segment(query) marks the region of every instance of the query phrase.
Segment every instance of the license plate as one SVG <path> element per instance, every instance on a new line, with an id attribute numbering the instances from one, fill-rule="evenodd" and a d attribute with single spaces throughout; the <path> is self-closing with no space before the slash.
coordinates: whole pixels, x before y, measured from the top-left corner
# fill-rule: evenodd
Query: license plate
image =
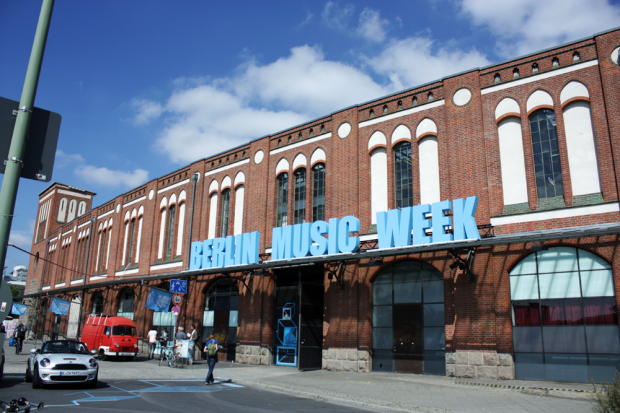
<path id="1" fill-rule="evenodd" d="M 60 374 L 60 376 L 73 376 L 82 375 L 82 372 L 76 371 L 61 371 Z"/>

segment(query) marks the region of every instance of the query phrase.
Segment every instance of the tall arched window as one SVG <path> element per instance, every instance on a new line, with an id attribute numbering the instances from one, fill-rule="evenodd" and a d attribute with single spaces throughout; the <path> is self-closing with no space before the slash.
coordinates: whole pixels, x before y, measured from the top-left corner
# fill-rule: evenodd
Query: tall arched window
<path id="1" fill-rule="evenodd" d="M 117 316 L 125 317 L 133 320 L 134 314 L 134 294 L 133 290 L 128 288 L 124 289 L 119 298 L 119 305 L 118 309 Z"/>
<path id="2" fill-rule="evenodd" d="M 72 221 L 75 217 L 77 213 L 77 201 L 74 199 L 72 199 L 69 203 L 68 211 L 67 222 Z"/>
<path id="3" fill-rule="evenodd" d="M 276 227 L 285 226 L 287 225 L 287 212 L 288 190 L 288 173 L 281 173 L 277 178 L 277 194 Z"/>
<path id="4" fill-rule="evenodd" d="M 68 202 L 66 198 L 64 197 L 60 199 L 57 222 L 63 223 L 66 222 L 66 218 Z"/>
<path id="5" fill-rule="evenodd" d="M 202 337 L 206 340 L 211 334 L 221 334 L 225 337 L 219 344 L 224 347 L 222 352 L 226 354 L 226 360 L 234 360 L 237 334 L 238 316 L 238 289 L 235 283 L 229 279 L 225 278 L 221 278 L 207 291 L 205 299 L 205 306 L 203 318 L 203 333 Z"/>
<path id="6" fill-rule="evenodd" d="M 413 205 L 413 189 L 412 166 L 412 161 L 411 142 L 403 142 L 395 146 L 394 151 L 394 166 L 395 198 L 395 204 L 396 208 L 401 208 L 408 207 Z"/>
<path id="7" fill-rule="evenodd" d="M 222 191 L 221 219 L 220 237 L 225 238 L 228 234 L 229 219 L 230 203 L 230 192 L 232 191 L 228 188 Z"/>
<path id="8" fill-rule="evenodd" d="M 552 110 L 546 109 L 540 109 L 530 116 L 530 126 L 532 138 L 537 195 L 539 199 L 555 197 L 564 195 L 562 172 L 560 160 L 560 156 L 557 135 L 555 114 Z"/>
<path id="9" fill-rule="evenodd" d="M 106 247 L 107 243 L 106 242 L 107 229 L 105 228 L 100 232 L 99 241 L 99 254 L 98 259 L 97 272 L 101 272 L 105 270 L 106 268 L 105 264 L 105 260 L 106 254 L 105 255 Z"/>
<path id="10" fill-rule="evenodd" d="M 81 201 L 78 205 L 78 217 L 84 215 L 86 211 L 86 203 L 85 201 Z"/>
<path id="11" fill-rule="evenodd" d="M 127 231 L 128 241 L 128 245 L 126 265 L 131 265 L 133 256 L 134 244 L 135 229 L 136 225 L 136 219 L 134 218 L 127 223 L 128 226 Z"/>
<path id="12" fill-rule="evenodd" d="M 101 291 L 97 291 L 94 295 L 92 299 L 92 309 L 91 314 L 102 314 L 104 309 L 104 299 L 103 295 Z"/>
<path id="13" fill-rule="evenodd" d="M 524 379 L 589 382 L 590 378 L 597 382 L 611 381 L 620 365 L 620 333 L 612 267 L 601 258 L 587 251 L 570 247 L 554 247 L 530 254 L 515 266 L 510 273 L 510 291 L 511 297 L 516 379 Z"/>
<path id="14" fill-rule="evenodd" d="M 313 175 L 313 199 L 312 220 L 313 222 L 321 220 L 325 220 L 325 165 L 321 163 L 315 165 L 312 169 Z"/>
<path id="15" fill-rule="evenodd" d="M 303 167 L 294 172 L 295 183 L 294 192 L 294 202 L 293 206 L 294 220 L 293 224 L 297 224 L 305 222 L 306 191 L 306 171 Z"/>
<path id="16" fill-rule="evenodd" d="M 165 246 L 165 251 L 166 251 L 165 255 L 167 258 L 172 256 L 172 249 L 174 237 L 174 225 L 176 210 L 176 205 L 172 204 L 169 208 L 169 216 L 167 225 Z"/>

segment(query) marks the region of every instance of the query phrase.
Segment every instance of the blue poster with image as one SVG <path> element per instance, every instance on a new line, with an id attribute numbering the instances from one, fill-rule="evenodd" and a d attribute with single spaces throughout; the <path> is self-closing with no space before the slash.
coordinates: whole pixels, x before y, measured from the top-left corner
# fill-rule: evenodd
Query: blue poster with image
<path id="1" fill-rule="evenodd" d="M 13 302 L 11 313 L 14 314 L 22 316 L 26 315 L 28 308 L 28 306 L 20 304 L 14 303 Z"/>
<path id="2" fill-rule="evenodd" d="M 156 311 L 163 312 L 169 312 L 169 309 L 173 294 L 165 291 L 153 288 L 150 288 L 148 296 L 146 302 L 145 307 Z"/>
<path id="3" fill-rule="evenodd" d="M 52 303 L 50 307 L 50 312 L 57 314 L 63 315 L 67 315 L 71 304 L 69 301 L 63 300 L 57 298 L 53 298 Z"/>

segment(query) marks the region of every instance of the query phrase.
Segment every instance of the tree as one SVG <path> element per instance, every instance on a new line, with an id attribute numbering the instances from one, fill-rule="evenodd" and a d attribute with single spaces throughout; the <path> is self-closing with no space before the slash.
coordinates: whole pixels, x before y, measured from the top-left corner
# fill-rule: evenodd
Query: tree
<path id="1" fill-rule="evenodd" d="M 18 287 L 14 285 L 9 284 L 9 285 L 11 289 L 13 299 L 14 298 L 22 295 L 22 293 Z"/>

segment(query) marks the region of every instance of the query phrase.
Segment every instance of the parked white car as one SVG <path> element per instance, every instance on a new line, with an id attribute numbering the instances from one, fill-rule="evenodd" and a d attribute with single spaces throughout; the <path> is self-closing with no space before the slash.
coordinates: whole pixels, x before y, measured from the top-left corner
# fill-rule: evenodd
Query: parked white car
<path id="1" fill-rule="evenodd" d="M 97 387 L 99 362 L 92 356 L 97 352 L 89 352 L 85 344 L 74 340 L 54 340 L 43 343 L 41 349 L 33 349 L 29 358 L 26 373 L 26 382 L 32 382 L 32 388 L 38 388 L 44 385 L 67 383 L 82 383 L 92 388 Z"/>

